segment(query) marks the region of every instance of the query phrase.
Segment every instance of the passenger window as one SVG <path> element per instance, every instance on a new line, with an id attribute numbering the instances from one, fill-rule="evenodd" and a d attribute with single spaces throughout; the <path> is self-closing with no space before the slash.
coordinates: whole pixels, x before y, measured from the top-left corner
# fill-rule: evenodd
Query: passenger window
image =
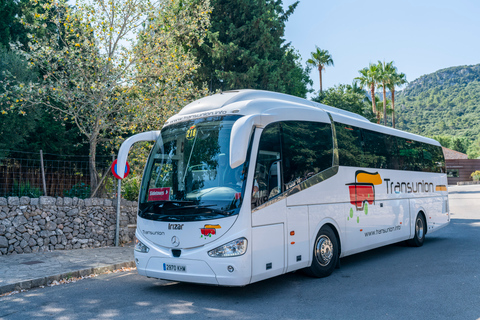
<path id="1" fill-rule="evenodd" d="M 384 134 L 368 130 L 363 130 L 364 143 L 365 147 L 365 160 L 367 167 L 374 168 L 388 168 L 387 159 L 388 156 L 387 147 Z"/>
<path id="2" fill-rule="evenodd" d="M 332 166 L 333 160 L 333 143 L 331 127 L 329 124 L 313 122 L 290 121 L 282 122 L 283 152 L 283 167 L 285 191 L 295 186 L 318 173 Z"/>
<path id="3" fill-rule="evenodd" d="M 299 121 L 286 121 L 268 125 L 263 131 L 260 139 L 255 172 L 255 178 L 252 193 L 252 209 L 275 197 L 285 191 L 292 188 L 320 172 L 332 166 L 333 162 L 333 142 L 331 125 L 323 123 Z"/>
<path id="4" fill-rule="evenodd" d="M 397 155 L 396 140 L 394 136 L 387 135 L 382 133 L 369 130 L 363 130 L 363 134 L 365 151 L 365 161 L 367 166 L 371 168 L 388 169 L 397 169 L 398 167 Z"/>
<path id="5" fill-rule="evenodd" d="M 422 148 L 421 143 L 410 139 L 398 138 L 397 141 L 398 141 L 399 155 L 402 160 L 403 164 L 402 170 L 422 171 L 423 163 L 423 152 Z"/>
<path id="6" fill-rule="evenodd" d="M 441 173 L 445 173 L 446 172 L 445 161 L 442 147 L 438 146 L 435 146 L 431 145 L 430 148 L 432 155 L 433 161 L 435 165 L 435 172 Z"/>
<path id="7" fill-rule="evenodd" d="M 336 132 L 339 156 L 339 161 L 340 165 L 344 166 L 365 167 L 368 165 L 365 162 L 363 147 L 363 143 L 360 129 L 356 127 L 340 123 L 335 123 L 335 128 Z"/>
<path id="8" fill-rule="evenodd" d="M 262 204 L 282 192 L 281 187 L 280 163 L 281 153 L 280 128 L 279 123 L 275 123 L 267 126 L 263 131 L 260 139 L 254 178 L 254 184 L 252 192 L 252 209 Z"/>

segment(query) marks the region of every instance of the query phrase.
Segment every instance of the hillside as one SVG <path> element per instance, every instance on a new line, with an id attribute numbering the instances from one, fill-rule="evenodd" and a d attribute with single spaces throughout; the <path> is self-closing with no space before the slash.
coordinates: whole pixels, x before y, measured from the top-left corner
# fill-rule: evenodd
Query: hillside
<path id="1" fill-rule="evenodd" d="M 447 135 L 467 138 L 471 143 L 480 137 L 480 64 L 472 66 L 463 66 L 447 68 L 421 77 L 409 83 L 407 87 L 396 95 L 395 104 L 396 108 L 397 128 L 426 136 Z"/>

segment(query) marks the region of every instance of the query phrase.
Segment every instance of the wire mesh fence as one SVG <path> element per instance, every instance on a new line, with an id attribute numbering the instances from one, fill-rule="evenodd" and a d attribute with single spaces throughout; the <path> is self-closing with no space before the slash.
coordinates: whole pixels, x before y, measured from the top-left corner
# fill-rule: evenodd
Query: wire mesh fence
<path id="1" fill-rule="evenodd" d="M 74 197 L 85 198 L 90 195 L 91 188 L 89 172 L 89 165 L 88 156 L 71 156 L 59 155 L 37 152 L 27 152 L 10 151 L 0 153 L 0 197 L 17 196 L 22 196 L 37 197 L 45 195 L 56 197 Z M 112 156 L 97 156 L 96 167 L 101 176 L 108 175 L 112 175 L 109 169 L 112 161 Z M 115 191 L 114 185 L 109 186 L 105 179 L 103 185 L 95 196 L 112 197 Z M 1 156 L 1 154 L 7 154 L 7 156 Z"/>

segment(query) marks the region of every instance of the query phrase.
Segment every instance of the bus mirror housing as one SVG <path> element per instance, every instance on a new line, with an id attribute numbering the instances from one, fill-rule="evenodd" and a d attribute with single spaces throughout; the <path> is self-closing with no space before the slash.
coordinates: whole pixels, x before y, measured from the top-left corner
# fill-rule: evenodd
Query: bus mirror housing
<path id="1" fill-rule="evenodd" d="M 239 166 L 245 162 L 250 138 L 252 131 L 255 127 L 263 127 L 267 124 L 273 121 L 272 116 L 267 114 L 256 114 L 242 117 L 235 122 L 232 128 L 230 142 L 230 167 L 233 169 Z"/>
<path id="2" fill-rule="evenodd" d="M 160 131 L 150 131 L 137 134 L 130 137 L 123 142 L 118 153 L 117 160 L 117 173 L 120 177 L 124 178 L 125 171 L 125 167 L 127 160 L 128 153 L 132 145 L 137 142 L 144 141 L 156 141 L 160 135 Z"/>

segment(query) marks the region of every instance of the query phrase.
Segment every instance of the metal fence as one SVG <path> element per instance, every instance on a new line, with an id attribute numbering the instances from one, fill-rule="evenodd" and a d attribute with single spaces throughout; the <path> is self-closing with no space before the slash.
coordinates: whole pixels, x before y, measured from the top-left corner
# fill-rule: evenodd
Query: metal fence
<path id="1" fill-rule="evenodd" d="M 58 155 L 39 152 L 29 152 L 7 151 L 3 150 L 2 154 L 8 154 L 4 157 L 0 156 L 0 197 L 17 196 L 22 196 L 37 197 L 45 195 L 56 197 L 76 197 L 85 198 L 89 196 L 91 190 L 90 185 L 89 167 L 88 156 L 72 156 Z M 112 156 L 97 156 L 96 166 L 98 171 L 102 176 L 107 174 L 111 175 L 109 168 L 112 161 Z M 114 192 L 114 186 L 105 188 L 105 179 L 104 184 L 97 196 L 110 196 Z"/>

